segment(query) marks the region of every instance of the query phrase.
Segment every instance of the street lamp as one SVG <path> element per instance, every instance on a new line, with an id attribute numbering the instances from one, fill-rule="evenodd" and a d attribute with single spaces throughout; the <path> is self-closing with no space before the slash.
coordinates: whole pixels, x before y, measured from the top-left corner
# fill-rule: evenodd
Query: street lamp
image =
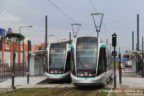
<path id="1" fill-rule="evenodd" d="M 99 33 L 101 28 L 103 17 L 104 14 L 102 13 L 92 13 L 91 15 L 93 19 L 95 28 L 97 33 L 97 39 L 99 37 Z"/>
<path id="2" fill-rule="evenodd" d="M 67 40 L 65 39 L 59 39 L 58 42 L 61 42 Z"/>
<path id="3" fill-rule="evenodd" d="M 72 30 L 74 38 L 78 37 L 77 36 L 77 32 L 78 34 L 81 24 L 79 23 L 73 23 L 72 25 L 71 23 L 72 29 Z M 75 32 L 74 28 L 78 28 L 77 29 Z"/>
<path id="4" fill-rule="evenodd" d="M 19 32 L 21 35 L 21 28 L 33 27 L 31 25 L 29 26 L 19 26 Z"/>
<path id="5" fill-rule="evenodd" d="M 22 66 L 22 76 L 24 76 L 24 40 L 23 40 L 23 66 Z M 22 28 L 29 28 L 33 26 L 21 26 L 19 27 L 19 33 L 21 34 L 21 30 Z M 19 64 L 20 64 L 20 55 L 19 55 Z M 19 47 L 20 48 L 20 47 Z M 20 49 L 19 49 L 20 50 Z"/>
<path id="6" fill-rule="evenodd" d="M 56 35 L 48 35 L 48 37 L 54 36 Z"/>
<path id="7" fill-rule="evenodd" d="M 48 37 L 51 37 L 56 35 L 48 35 Z M 48 38 L 47 37 L 47 39 L 48 39 Z M 49 42 L 48 41 L 48 43 L 49 43 Z M 46 45 L 47 45 L 47 44 L 46 43 Z"/>
<path id="8" fill-rule="evenodd" d="M 48 35 L 48 37 L 52 37 L 56 35 Z M 48 39 L 48 43 L 49 45 L 49 41 Z"/>

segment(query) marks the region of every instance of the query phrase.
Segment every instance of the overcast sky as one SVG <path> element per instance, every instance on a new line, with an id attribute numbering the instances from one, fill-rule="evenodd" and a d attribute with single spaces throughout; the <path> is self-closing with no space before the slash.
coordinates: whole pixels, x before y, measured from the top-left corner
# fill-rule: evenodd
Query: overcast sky
<path id="1" fill-rule="evenodd" d="M 123 52 L 127 49 L 131 49 L 131 32 L 135 30 L 135 44 L 136 42 L 136 15 L 140 13 L 140 38 L 142 37 L 144 30 L 144 13 L 144 8 L 143 3 L 144 5 L 144 0 L 0 0 L 0 27 L 5 28 L 11 27 L 14 33 L 15 32 L 19 32 L 19 26 L 26 26 L 31 25 L 34 27 L 30 28 L 25 28 L 21 29 L 21 33 L 32 40 L 34 44 L 38 44 L 42 42 L 44 42 L 45 22 L 45 15 L 48 15 L 48 29 L 49 35 L 55 35 L 55 37 L 50 37 L 49 40 L 51 42 L 62 39 L 68 39 L 69 35 L 68 37 L 69 31 L 70 33 L 72 29 L 71 27 L 71 23 L 81 23 L 82 25 L 78 34 L 78 36 L 84 35 L 85 36 L 87 35 L 92 36 L 96 35 L 95 29 L 93 25 L 93 21 L 91 15 L 89 14 L 96 12 L 103 12 L 104 14 L 103 25 L 100 34 L 104 41 L 105 41 L 106 36 L 109 40 L 110 43 L 111 41 L 111 37 L 112 33 L 116 32 L 118 35 L 118 46 L 120 46 L 121 47 Z M 52 1 L 60 10 L 58 9 L 49 2 Z M 64 13 L 60 12 L 61 9 Z"/>

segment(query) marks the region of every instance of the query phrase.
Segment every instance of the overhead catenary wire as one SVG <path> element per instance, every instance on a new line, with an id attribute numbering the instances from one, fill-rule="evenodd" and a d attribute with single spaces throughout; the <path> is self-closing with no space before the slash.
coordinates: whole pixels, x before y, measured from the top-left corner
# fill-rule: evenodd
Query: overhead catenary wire
<path id="1" fill-rule="evenodd" d="M 47 1 L 52 4 L 58 11 L 59 9 L 59 13 L 60 12 L 68 19 L 69 19 L 70 22 L 75 22 L 72 18 L 67 15 L 64 11 L 53 2 L 50 0 Z"/>
<path id="2" fill-rule="evenodd" d="M 98 11 L 95 7 L 92 1 L 93 0 L 89 0 L 90 3 L 92 7 L 95 12 L 99 12 Z"/>
<path id="3" fill-rule="evenodd" d="M 92 1 L 93 0 L 89 0 L 90 3 L 94 11 L 98 13 L 98 11 L 95 7 Z M 106 25 L 103 23 L 102 25 L 106 33 L 106 42 L 108 40 L 107 36 L 107 32 Z M 94 20 L 94 17 L 93 18 Z M 95 23 L 95 22 L 94 21 L 94 23 Z"/>
<path id="4" fill-rule="evenodd" d="M 74 20 L 68 15 L 58 6 L 53 2 L 50 0 L 47 1 L 50 3 L 62 14 L 69 20 L 69 23 L 74 23 L 76 21 Z M 85 29 L 81 29 L 85 32 L 83 33 L 87 34 L 86 31 L 83 30 Z"/>
<path id="5" fill-rule="evenodd" d="M 81 27 L 83 31 L 87 36 L 89 34 L 83 29 L 85 28 Z"/>

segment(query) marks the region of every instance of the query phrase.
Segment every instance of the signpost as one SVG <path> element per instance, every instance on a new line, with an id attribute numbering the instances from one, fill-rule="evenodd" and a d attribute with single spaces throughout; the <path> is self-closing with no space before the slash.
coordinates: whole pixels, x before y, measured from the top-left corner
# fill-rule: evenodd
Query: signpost
<path id="1" fill-rule="evenodd" d="M 121 58 L 120 47 L 119 49 L 119 84 L 121 84 L 121 74 L 122 76 L 121 71 Z"/>

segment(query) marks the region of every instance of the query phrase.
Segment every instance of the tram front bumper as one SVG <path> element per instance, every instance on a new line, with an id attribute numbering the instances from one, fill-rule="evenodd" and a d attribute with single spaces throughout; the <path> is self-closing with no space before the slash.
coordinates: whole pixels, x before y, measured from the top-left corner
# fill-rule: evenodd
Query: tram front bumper
<path id="1" fill-rule="evenodd" d="M 48 80 L 61 80 L 70 79 L 70 72 L 67 72 L 63 74 L 53 74 L 45 73 L 47 77 Z"/>
<path id="2" fill-rule="evenodd" d="M 106 78 L 105 74 L 99 75 L 101 76 L 93 77 L 89 77 L 91 78 L 85 77 L 77 77 L 72 74 L 71 73 L 72 83 L 79 86 L 92 86 L 101 85 L 105 85 L 106 83 Z"/>

